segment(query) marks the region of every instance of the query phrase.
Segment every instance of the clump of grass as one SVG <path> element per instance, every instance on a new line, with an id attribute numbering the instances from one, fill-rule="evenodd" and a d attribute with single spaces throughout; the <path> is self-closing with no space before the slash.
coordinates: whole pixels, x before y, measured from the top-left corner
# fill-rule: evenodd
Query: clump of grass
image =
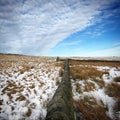
<path id="1" fill-rule="evenodd" d="M 61 68 L 59 71 L 59 77 L 62 77 L 63 73 L 63 69 Z"/>
<path id="2" fill-rule="evenodd" d="M 114 80 L 116 82 L 120 82 L 120 75 L 119 77 L 115 77 Z"/>
<path id="3" fill-rule="evenodd" d="M 36 108 L 36 104 L 35 103 L 31 103 L 30 106 L 30 108 L 35 109 Z"/>
<path id="4" fill-rule="evenodd" d="M 25 115 L 28 117 L 30 116 L 32 112 L 30 108 L 29 107 Z"/>
<path id="5" fill-rule="evenodd" d="M 84 83 L 84 88 L 81 84 L 80 85 L 77 81 L 75 85 L 76 87 L 76 92 L 80 93 L 81 95 L 83 92 L 87 92 L 92 91 L 96 88 L 94 83 L 86 81 Z"/>
<path id="6" fill-rule="evenodd" d="M 11 107 L 12 111 L 15 109 L 12 105 Z"/>
<path id="7" fill-rule="evenodd" d="M 60 67 L 59 73 L 59 77 L 62 77 L 63 73 L 64 66 L 64 62 L 56 62 L 55 65 L 56 67 Z"/>
<path id="8" fill-rule="evenodd" d="M 24 97 L 21 93 L 19 96 L 19 97 L 16 98 L 16 101 L 20 100 L 18 101 L 22 101 L 26 100 L 25 95 Z"/>
<path id="9" fill-rule="evenodd" d="M 105 85 L 105 83 L 103 79 L 96 78 L 96 79 L 93 80 L 101 87 L 99 88 L 103 88 Z"/>
<path id="10" fill-rule="evenodd" d="M 17 86 L 15 83 L 15 81 L 14 83 L 11 79 L 11 81 L 7 81 L 7 85 L 2 91 L 3 94 L 7 94 L 11 100 L 12 98 L 12 94 L 16 94 L 16 92 L 22 92 L 24 88 L 23 87 L 22 85 Z"/>
<path id="11" fill-rule="evenodd" d="M 84 119 L 87 120 L 111 120 L 106 114 L 106 112 L 102 106 L 96 105 L 93 106 L 89 104 L 89 105 L 83 100 L 77 100 L 79 101 L 74 101 L 74 102 L 78 109 L 80 113 L 82 113 Z M 95 104 L 94 99 L 92 104 Z"/>
<path id="12" fill-rule="evenodd" d="M 32 89 L 36 87 L 34 86 L 36 85 L 32 84 L 28 87 Z"/>
<path id="13" fill-rule="evenodd" d="M 2 105 L 3 100 L 0 100 L 0 105 Z"/>
<path id="14" fill-rule="evenodd" d="M 100 71 L 95 68 L 86 66 L 74 66 L 70 67 L 70 73 L 74 80 L 75 79 L 86 80 L 90 78 L 94 79 L 93 80 L 97 78 L 95 77 L 97 77 L 101 78 L 104 73 L 103 71 Z"/>
<path id="15" fill-rule="evenodd" d="M 106 90 L 106 94 L 107 94 L 111 97 L 116 97 L 116 99 L 119 95 L 120 97 L 120 85 L 116 83 L 110 83 L 112 84 L 107 84 L 109 85 L 105 86 Z"/>
<path id="16" fill-rule="evenodd" d="M 56 82 L 56 86 L 57 86 L 61 83 L 60 82 L 58 79 Z"/>
<path id="17" fill-rule="evenodd" d="M 95 61 L 97 62 L 88 61 L 90 62 L 86 61 L 79 61 L 73 60 L 69 63 L 72 65 L 82 65 L 95 66 L 104 66 L 115 67 L 117 67 L 115 68 L 120 67 L 120 62 L 116 61 L 117 62 L 104 61 Z"/>
<path id="18" fill-rule="evenodd" d="M 86 80 L 88 78 L 86 74 L 85 69 L 83 66 L 74 66 L 70 67 L 70 73 L 73 79 L 78 79 L 82 80 L 85 79 Z"/>
<path id="19" fill-rule="evenodd" d="M 76 86 L 76 91 L 81 94 L 83 92 L 81 88 L 81 86 L 77 81 Z"/>
<path id="20" fill-rule="evenodd" d="M 28 71 L 32 68 L 28 65 L 25 64 L 21 67 L 23 68 L 19 70 L 19 73 L 22 74 L 26 71 Z"/>
<path id="21" fill-rule="evenodd" d="M 34 66 L 31 66 L 31 69 L 34 69 Z"/>
<path id="22" fill-rule="evenodd" d="M 41 88 L 46 84 L 44 82 L 40 81 L 39 89 L 40 88 Z"/>
<path id="23" fill-rule="evenodd" d="M 118 97 L 117 100 L 116 105 L 115 103 L 114 110 L 115 112 L 119 112 L 120 110 L 120 97 Z"/>
<path id="24" fill-rule="evenodd" d="M 55 62 L 55 66 L 58 67 L 64 68 L 64 62 Z"/>
<path id="25" fill-rule="evenodd" d="M 85 84 L 84 91 L 89 92 L 89 91 L 93 91 L 95 88 L 95 87 L 94 83 L 89 82 L 85 82 Z"/>

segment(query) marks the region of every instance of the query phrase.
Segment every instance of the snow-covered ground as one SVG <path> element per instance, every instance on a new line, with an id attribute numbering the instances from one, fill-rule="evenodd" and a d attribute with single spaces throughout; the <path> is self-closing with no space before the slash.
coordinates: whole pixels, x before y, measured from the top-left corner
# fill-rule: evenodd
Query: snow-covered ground
<path id="1" fill-rule="evenodd" d="M 59 78 L 59 73 L 60 67 L 56 67 L 54 64 L 55 62 L 55 58 L 37 57 L 36 58 L 21 56 L 2 56 L 1 54 L 0 59 L 0 120 L 27 120 L 37 120 L 39 119 L 44 120 L 46 113 L 47 105 L 53 96 L 58 86 L 58 84 L 61 80 L 60 76 Z"/>
<path id="2" fill-rule="evenodd" d="M 0 55 L 0 120 L 39 120 L 37 119 L 43 120 L 45 119 L 47 107 L 48 102 L 51 100 L 61 80 L 60 74 L 61 70 L 61 67 L 57 67 L 60 65 L 56 65 L 56 59 L 51 57 L 37 57 L 9 55 Z M 81 100 L 88 103 L 85 103 L 92 108 L 96 107 L 96 105 L 103 107 L 104 110 L 106 110 L 106 115 L 113 119 L 114 120 L 115 116 L 115 113 L 118 113 L 118 117 L 120 112 L 120 111 L 116 109 L 115 111 L 115 107 L 114 107 L 120 99 L 119 92 L 114 93 L 114 91 L 119 89 L 115 87 L 120 87 L 120 80 L 116 82 L 114 78 L 118 77 L 120 78 L 120 66 L 115 67 L 113 66 L 98 65 L 76 64 L 72 64 L 71 67 L 76 67 L 79 71 L 79 67 L 83 68 L 80 71 L 84 68 L 85 68 L 82 72 L 82 73 L 86 79 L 76 79 L 71 77 L 72 84 L 73 90 L 73 97 L 74 101 Z M 90 68 L 91 72 L 97 72 L 93 69 L 91 69 L 91 67 L 96 69 L 97 70 L 102 72 L 103 73 L 101 77 L 99 76 L 87 77 L 85 76 L 90 74 L 91 75 L 88 69 Z M 86 72 L 89 72 L 89 74 L 86 74 Z M 78 73 L 78 78 L 79 76 L 79 72 Z M 101 73 L 99 72 L 96 74 Z"/>
<path id="3" fill-rule="evenodd" d="M 100 77 L 99 79 L 99 77 L 94 80 L 95 79 L 90 78 L 86 80 L 82 80 L 78 79 L 74 80 L 75 79 L 70 79 L 72 80 L 73 92 L 73 99 L 76 100 L 84 100 L 87 96 L 89 103 L 91 98 L 94 98 L 97 104 L 105 108 L 107 108 L 106 111 L 106 115 L 107 115 L 112 119 L 114 120 L 115 116 L 115 112 L 117 113 L 120 114 L 120 111 L 115 111 L 114 109 L 114 107 L 117 103 L 117 98 L 120 97 L 120 96 L 114 97 L 116 96 L 110 96 L 107 94 L 106 93 L 107 86 L 110 84 L 111 85 L 113 83 L 120 85 L 120 81 L 115 83 L 114 78 L 119 77 L 120 77 L 120 67 L 115 68 L 117 67 L 103 66 L 93 66 L 91 67 L 95 68 L 100 71 L 106 71 L 106 74 L 103 74 L 101 79 Z M 90 105 L 93 107 L 91 103 Z M 102 82 L 99 81 L 101 80 Z M 85 66 L 84 64 L 83 66 Z M 117 115 L 119 116 L 120 116 L 120 115 Z"/>

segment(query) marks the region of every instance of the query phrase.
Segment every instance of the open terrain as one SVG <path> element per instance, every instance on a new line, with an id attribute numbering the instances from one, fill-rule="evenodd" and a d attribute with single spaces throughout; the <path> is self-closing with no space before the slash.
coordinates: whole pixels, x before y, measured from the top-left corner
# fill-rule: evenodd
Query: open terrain
<path id="1" fill-rule="evenodd" d="M 64 61 L 60 61 L 56 62 L 56 57 L 37 57 L 17 55 L 10 55 L 0 54 L 0 119 L 4 118 L 6 120 L 36 120 L 41 119 L 39 120 L 44 120 L 46 115 L 47 109 L 47 105 L 52 98 L 61 81 L 64 65 Z M 70 60 L 70 78 L 72 83 L 73 101 L 75 109 L 76 114 L 79 114 L 82 119 L 87 120 L 95 120 L 99 118 L 99 120 L 119 120 L 120 118 L 120 62 L 118 62 L 119 59 L 117 58 L 116 62 L 107 62 L 99 61 L 93 62 Z M 113 60 L 110 57 L 109 60 Z"/>
<path id="2" fill-rule="evenodd" d="M 85 120 L 98 120 L 96 119 L 103 120 L 119 120 L 120 118 L 120 74 L 120 62 L 99 62 L 101 61 L 96 62 L 72 61 L 70 66 L 71 78 L 73 90 L 73 97 L 74 103 L 80 113 L 81 113 Z"/>
<path id="3" fill-rule="evenodd" d="M 48 103 L 54 94 L 56 90 L 61 79 L 59 76 L 60 67 L 56 67 L 55 64 L 55 58 L 40 57 L 36 57 L 13 55 L 0 55 L 0 118 L 4 118 L 7 120 L 20 120 L 29 119 L 33 120 L 44 119 L 46 115 L 46 108 Z"/>

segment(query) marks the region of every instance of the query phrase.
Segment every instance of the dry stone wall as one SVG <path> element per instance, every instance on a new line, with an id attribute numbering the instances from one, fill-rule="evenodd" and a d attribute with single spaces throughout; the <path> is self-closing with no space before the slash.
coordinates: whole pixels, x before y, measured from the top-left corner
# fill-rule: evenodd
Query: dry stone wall
<path id="1" fill-rule="evenodd" d="M 61 83 L 56 91 L 55 96 L 54 94 L 53 98 L 48 105 L 47 114 L 46 119 L 44 120 L 74 120 L 74 114 L 73 105 L 72 94 L 72 90 L 70 78 L 69 73 L 69 60 L 65 60 L 65 66 L 63 75 Z"/>

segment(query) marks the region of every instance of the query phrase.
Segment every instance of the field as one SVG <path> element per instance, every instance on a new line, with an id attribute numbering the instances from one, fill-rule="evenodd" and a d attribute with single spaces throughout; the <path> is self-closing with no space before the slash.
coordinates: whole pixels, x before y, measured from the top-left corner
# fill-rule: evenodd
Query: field
<path id="1" fill-rule="evenodd" d="M 36 120 L 41 119 L 39 120 L 44 120 L 46 115 L 47 109 L 47 105 L 52 98 L 61 81 L 64 66 L 64 62 L 60 61 L 56 63 L 56 58 L 52 57 L 37 57 L 17 55 L 10 55 L 0 54 L 0 119 L 4 118 L 6 120 Z M 70 78 L 72 83 L 73 93 L 73 100 L 76 114 L 78 114 L 86 120 L 98 120 L 96 119 L 103 120 L 119 120 L 120 116 L 120 62 L 83 62 L 72 60 L 70 63 Z"/>
<path id="2" fill-rule="evenodd" d="M 31 57 L 15 55 L 0 55 L 0 105 L 0 118 L 3 118 L 7 120 L 20 120 L 29 119 L 33 120 L 44 119 L 46 115 L 46 108 L 48 103 L 51 99 L 55 92 L 61 80 L 61 76 L 60 78 L 59 75 L 60 67 L 56 67 L 55 64 L 55 58 L 39 57 Z"/>
<path id="3" fill-rule="evenodd" d="M 103 120 L 119 120 L 120 118 L 120 74 L 120 62 L 88 62 L 72 61 L 70 67 L 71 78 L 73 89 L 73 95 L 74 103 L 79 114 L 81 112 L 85 120 L 98 120 L 96 119 Z"/>

